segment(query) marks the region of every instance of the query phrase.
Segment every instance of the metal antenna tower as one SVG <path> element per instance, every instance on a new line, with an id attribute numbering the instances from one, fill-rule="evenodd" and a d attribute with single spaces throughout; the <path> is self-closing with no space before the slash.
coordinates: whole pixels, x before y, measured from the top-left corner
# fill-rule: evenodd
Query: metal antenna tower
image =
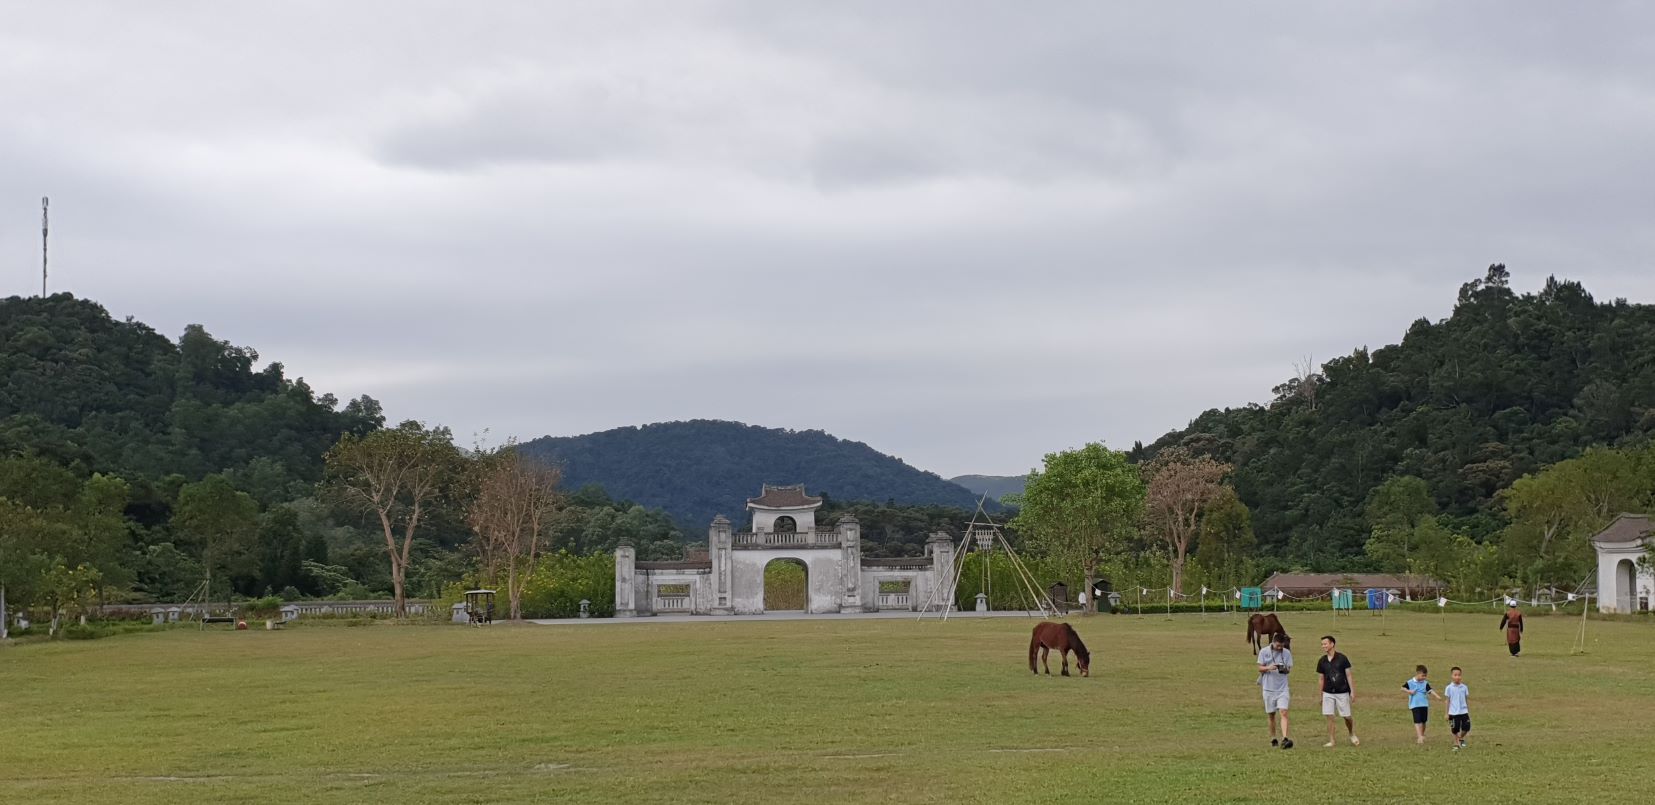
<path id="1" fill-rule="evenodd" d="M 48 243 L 49 221 L 49 197 L 43 197 L 42 204 L 42 299 L 47 295 Z"/>

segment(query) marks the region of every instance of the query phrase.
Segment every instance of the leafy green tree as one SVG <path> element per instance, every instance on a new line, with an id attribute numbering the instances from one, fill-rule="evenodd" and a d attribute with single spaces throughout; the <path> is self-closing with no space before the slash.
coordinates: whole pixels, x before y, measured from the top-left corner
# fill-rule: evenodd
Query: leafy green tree
<path id="1" fill-rule="evenodd" d="M 208 600 L 212 599 L 213 584 L 212 577 L 215 570 L 224 578 L 257 575 L 250 550 L 258 524 L 258 504 L 252 497 L 235 489 L 224 475 L 214 474 L 194 483 L 187 484 L 181 489 L 172 520 L 173 529 L 193 549 L 205 572 Z"/>
<path id="2" fill-rule="evenodd" d="M 1502 496 L 1510 522 L 1502 540 L 1508 563 L 1528 584 L 1583 579 L 1595 563 L 1589 539 L 1622 511 L 1641 511 L 1655 500 L 1655 485 L 1647 468 L 1650 450 L 1634 452 L 1595 447 L 1578 456 L 1517 480 Z"/>
<path id="3" fill-rule="evenodd" d="M 257 535 L 259 558 L 259 576 L 255 591 L 277 592 L 289 587 L 297 589 L 308 584 L 303 571 L 305 534 L 301 526 L 298 513 L 286 506 L 279 506 L 265 513 L 259 524 Z"/>
<path id="4" fill-rule="evenodd" d="M 1082 571 L 1087 589 L 1091 589 L 1101 564 L 1124 551 L 1126 542 L 1144 507 L 1145 489 L 1140 472 L 1119 452 L 1110 450 L 1100 443 L 1090 443 L 1079 449 L 1046 454 L 1042 469 L 1031 471 L 1023 495 L 1017 500 L 1022 509 L 1011 523 L 1031 547 Z"/>
<path id="5" fill-rule="evenodd" d="M 40 598 L 48 605 L 51 616 L 49 634 L 56 635 L 60 629 L 62 617 L 84 613 L 100 583 L 99 571 L 84 564 L 69 566 L 59 558 L 55 557 L 47 566 L 40 585 Z"/>
<path id="6" fill-rule="evenodd" d="M 1253 531 L 1251 513 L 1233 490 L 1225 487 L 1207 508 L 1200 525 L 1200 533 L 1195 556 L 1196 561 L 1221 590 L 1240 586 L 1256 545 L 1256 538 Z"/>
<path id="7" fill-rule="evenodd" d="M 1434 521 L 1438 511 L 1424 480 L 1413 476 L 1392 477 L 1374 490 L 1365 508 L 1365 516 L 1371 533 L 1364 550 L 1378 569 L 1388 572 L 1413 572 L 1413 550 L 1419 543 L 1418 532 L 1425 523 Z"/>

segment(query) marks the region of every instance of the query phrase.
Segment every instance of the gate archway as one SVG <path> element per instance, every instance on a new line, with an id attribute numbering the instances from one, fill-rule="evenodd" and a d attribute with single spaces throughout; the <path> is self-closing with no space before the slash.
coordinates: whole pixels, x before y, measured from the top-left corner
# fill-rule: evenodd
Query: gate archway
<path id="1" fill-rule="evenodd" d="M 763 592 L 763 608 L 766 612 L 789 611 L 804 611 L 808 610 L 809 568 L 803 561 L 795 558 L 785 557 L 771 560 L 764 567 L 762 576 Z"/>

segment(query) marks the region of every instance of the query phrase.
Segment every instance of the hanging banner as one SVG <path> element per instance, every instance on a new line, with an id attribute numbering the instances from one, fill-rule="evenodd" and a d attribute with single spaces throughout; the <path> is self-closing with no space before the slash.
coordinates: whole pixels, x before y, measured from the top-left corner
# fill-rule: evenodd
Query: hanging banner
<path id="1" fill-rule="evenodd" d="M 1439 597 L 1437 600 L 1437 604 L 1439 608 L 1446 607 L 1448 600 L 1444 597 Z"/>

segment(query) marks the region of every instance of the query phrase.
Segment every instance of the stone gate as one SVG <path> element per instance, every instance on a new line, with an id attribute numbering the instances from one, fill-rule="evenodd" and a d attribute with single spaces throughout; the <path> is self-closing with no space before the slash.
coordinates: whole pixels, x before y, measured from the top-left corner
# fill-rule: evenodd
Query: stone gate
<path id="1" fill-rule="evenodd" d="M 816 513 L 823 500 L 806 494 L 803 485 L 763 486 L 760 497 L 747 500 L 751 530 L 736 532 L 725 516 L 716 516 L 710 527 L 705 558 L 666 562 L 638 562 L 634 547 L 625 544 L 616 549 L 616 617 L 662 614 L 760 615 L 764 613 L 764 567 L 778 559 L 797 560 L 806 568 L 806 612 L 816 614 L 924 609 L 934 598 L 951 603 L 955 594 L 950 582 L 956 548 L 947 533 L 932 534 L 923 557 L 872 559 L 861 556 L 859 523 L 852 515 L 842 515 L 832 527 L 817 526 Z"/>

